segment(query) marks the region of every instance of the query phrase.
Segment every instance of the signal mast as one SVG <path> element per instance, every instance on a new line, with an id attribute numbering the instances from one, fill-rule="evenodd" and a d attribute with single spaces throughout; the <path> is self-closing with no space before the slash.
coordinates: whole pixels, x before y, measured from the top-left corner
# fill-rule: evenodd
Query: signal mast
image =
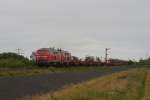
<path id="1" fill-rule="evenodd" d="M 110 50 L 110 48 L 106 48 L 105 51 L 105 62 L 107 65 L 108 61 L 108 57 L 109 53 L 108 55 L 108 50 Z"/>

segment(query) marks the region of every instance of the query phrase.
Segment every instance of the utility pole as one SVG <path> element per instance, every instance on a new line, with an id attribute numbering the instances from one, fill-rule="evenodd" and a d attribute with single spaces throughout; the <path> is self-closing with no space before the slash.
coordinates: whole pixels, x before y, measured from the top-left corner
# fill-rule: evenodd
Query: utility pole
<path id="1" fill-rule="evenodd" d="M 22 55 L 23 54 L 22 51 L 24 50 L 17 48 L 19 49 L 16 49 L 18 55 Z"/>
<path id="2" fill-rule="evenodd" d="M 105 62 L 107 65 L 108 61 L 108 57 L 109 53 L 108 55 L 108 50 L 110 50 L 110 48 L 106 48 L 105 51 Z"/>

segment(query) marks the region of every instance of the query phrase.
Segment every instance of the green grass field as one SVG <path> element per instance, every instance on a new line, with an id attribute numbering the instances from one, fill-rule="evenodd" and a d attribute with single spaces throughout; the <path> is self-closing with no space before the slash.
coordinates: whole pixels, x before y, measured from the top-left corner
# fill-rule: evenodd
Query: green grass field
<path id="1" fill-rule="evenodd" d="M 36 66 L 32 66 L 32 67 L 12 68 L 0 68 L 0 77 L 24 77 L 31 76 L 40 75 L 52 73 L 57 73 L 72 72 L 84 72 L 88 71 L 101 70 L 108 70 L 110 69 L 111 71 L 111 68 L 99 66 L 95 67 L 82 67 L 84 66 L 80 67 L 50 67 L 48 68 L 44 67 L 46 68 L 41 68 Z"/>
<path id="2" fill-rule="evenodd" d="M 26 97 L 22 100 L 150 100 L 150 69 L 148 68 L 139 68 L 141 69 L 136 68 L 135 69 L 131 69 L 128 71 L 121 72 L 110 75 L 95 79 L 75 85 L 69 86 L 67 86 L 60 90 L 53 93 L 49 93 L 44 95 L 38 95 L 30 97 Z"/>

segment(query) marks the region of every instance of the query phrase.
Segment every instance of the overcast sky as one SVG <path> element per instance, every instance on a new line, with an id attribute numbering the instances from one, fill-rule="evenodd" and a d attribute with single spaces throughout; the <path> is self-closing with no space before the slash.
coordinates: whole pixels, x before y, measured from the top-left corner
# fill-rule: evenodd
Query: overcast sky
<path id="1" fill-rule="evenodd" d="M 149 7 L 150 1 L 148 0 L 0 0 L 0 52 L 6 52 L 10 51 L 15 52 L 15 49 L 19 48 L 23 49 L 26 56 L 28 56 L 35 50 L 39 48 L 46 47 L 54 46 L 60 48 L 70 51 L 74 55 L 82 57 L 86 55 L 100 56 L 104 56 L 104 49 L 107 47 L 111 48 L 110 57 L 116 58 L 129 59 L 138 59 L 142 57 L 144 58 L 150 56 L 150 20 L 150 5 Z"/>

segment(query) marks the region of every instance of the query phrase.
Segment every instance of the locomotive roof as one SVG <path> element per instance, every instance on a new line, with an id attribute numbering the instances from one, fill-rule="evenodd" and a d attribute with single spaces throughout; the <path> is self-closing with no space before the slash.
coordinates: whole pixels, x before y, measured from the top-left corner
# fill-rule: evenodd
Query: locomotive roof
<path id="1" fill-rule="evenodd" d="M 41 49 L 38 50 L 41 51 L 39 50 L 43 51 L 41 50 L 53 51 L 57 51 L 53 48 L 41 48 Z"/>
<path id="2" fill-rule="evenodd" d="M 38 50 L 46 50 L 52 52 L 62 52 L 66 54 L 71 54 L 69 52 L 64 50 L 52 48 L 42 48 Z"/>

